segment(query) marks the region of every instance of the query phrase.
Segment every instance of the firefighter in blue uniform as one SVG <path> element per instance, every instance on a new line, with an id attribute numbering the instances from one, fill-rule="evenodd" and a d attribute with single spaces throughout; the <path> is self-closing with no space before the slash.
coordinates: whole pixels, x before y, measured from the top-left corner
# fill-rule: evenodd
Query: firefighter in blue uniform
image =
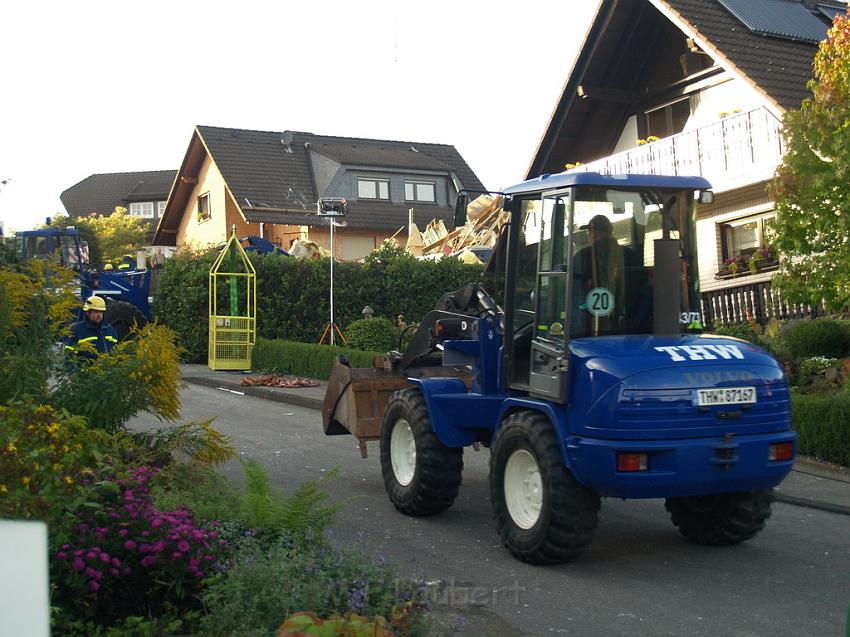
<path id="1" fill-rule="evenodd" d="M 65 345 L 66 353 L 75 355 L 80 358 L 91 359 L 96 359 L 99 354 L 109 353 L 118 342 L 117 334 L 112 326 L 103 320 L 106 307 L 105 301 L 100 297 L 91 295 L 85 302 L 83 309 L 86 315 L 84 319 L 74 324 Z M 88 342 L 94 350 L 80 346 Z"/>

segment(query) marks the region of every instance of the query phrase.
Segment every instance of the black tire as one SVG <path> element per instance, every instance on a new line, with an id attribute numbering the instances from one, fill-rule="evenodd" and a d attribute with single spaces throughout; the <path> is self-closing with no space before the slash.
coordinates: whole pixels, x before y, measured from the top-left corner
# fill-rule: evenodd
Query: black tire
<path id="1" fill-rule="evenodd" d="M 567 562 L 579 556 L 589 545 L 598 522 L 600 498 L 593 490 L 579 483 L 565 465 L 554 430 L 546 417 L 536 412 L 525 411 L 512 414 L 503 423 L 498 433 L 490 460 L 490 482 L 491 500 L 498 531 L 504 544 L 517 559 L 532 564 L 553 564 Z M 518 510 L 516 519 L 508 502 L 506 482 L 508 463 L 513 458 L 536 463 L 537 476 L 532 479 L 542 495 L 539 507 L 532 507 L 527 511 Z"/>
<path id="2" fill-rule="evenodd" d="M 113 301 L 108 304 L 106 312 L 104 317 L 104 321 L 110 323 L 115 330 L 119 341 L 125 340 L 131 333 L 133 328 L 142 329 L 148 322 L 144 315 L 137 307 L 126 301 Z"/>
<path id="3" fill-rule="evenodd" d="M 670 513 L 673 524 L 678 527 L 681 534 L 690 540 L 703 545 L 733 545 L 750 539 L 762 530 L 771 514 L 771 505 L 774 499 L 772 491 L 744 492 L 704 496 L 669 498 L 665 501 L 665 507 Z"/>
<path id="4" fill-rule="evenodd" d="M 424 516 L 439 513 L 449 508 L 456 498 L 460 487 L 463 465 L 462 448 L 450 448 L 442 444 L 432 429 L 425 401 L 419 389 L 409 388 L 394 393 L 387 406 L 381 429 L 380 450 L 381 465 L 385 488 L 392 503 L 403 514 L 413 516 Z M 408 435 L 412 434 L 411 442 L 415 444 L 415 451 L 407 468 L 414 467 L 412 473 L 398 477 L 393 462 L 392 448 L 394 430 L 400 426 L 409 426 Z M 397 435 L 404 434 L 402 429 Z"/>

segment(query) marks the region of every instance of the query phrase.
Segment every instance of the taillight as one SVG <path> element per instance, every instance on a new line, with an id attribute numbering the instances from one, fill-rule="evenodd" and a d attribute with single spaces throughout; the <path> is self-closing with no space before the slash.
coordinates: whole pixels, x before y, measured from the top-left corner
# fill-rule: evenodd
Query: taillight
<path id="1" fill-rule="evenodd" d="M 627 472 L 646 471 L 648 467 L 648 455 L 643 453 L 617 453 L 617 470 L 620 472 Z"/>
<path id="2" fill-rule="evenodd" d="M 783 461 L 792 459 L 794 454 L 793 443 L 791 442 L 785 442 L 783 443 L 778 443 L 769 445 L 768 461 Z"/>

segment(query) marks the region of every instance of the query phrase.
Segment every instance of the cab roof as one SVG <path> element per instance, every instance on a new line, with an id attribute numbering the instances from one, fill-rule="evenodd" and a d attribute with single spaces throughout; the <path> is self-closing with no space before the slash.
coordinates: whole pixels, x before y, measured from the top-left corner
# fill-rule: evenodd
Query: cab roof
<path id="1" fill-rule="evenodd" d="M 618 189 L 645 188 L 684 190 L 707 190 L 711 188 L 710 184 L 705 178 L 694 176 L 665 176 L 642 174 L 605 175 L 594 172 L 575 172 L 570 171 L 556 174 L 544 174 L 539 177 L 519 183 L 504 190 L 503 194 L 512 195 L 535 192 L 540 192 L 575 186 L 599 186 Z"/>

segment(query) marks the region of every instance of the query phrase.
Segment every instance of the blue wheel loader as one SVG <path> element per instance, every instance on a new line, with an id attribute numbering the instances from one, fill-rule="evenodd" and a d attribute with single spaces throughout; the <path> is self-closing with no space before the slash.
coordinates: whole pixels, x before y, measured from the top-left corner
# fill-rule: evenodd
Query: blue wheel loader
<path id="1" fill-rule="evenodd" d="M 338 360 L 325 399 L 323 417 L 326 434 L 355 434 L 365 456 L 367 440 L 379 440 L 383 479 L 389 499 L 401 513 L 412 516 L 436 515 L 451 506 L 461 485 L 464 448 L 486 446 L 490 451 L 490 497 L 498 531 L 505 546 L 517 559 L 534 564 L 561 563 L 576 558 L 589 546 L 597 524 L 601 498 L 660 498 L 682 535 L 700 544 L 727 545 L 749 540 L 762 530 L 771 513 L 772 489 L 790 472 L 796 451 L 796 436 L 791 427 L 789 393 L 782 366 L 766 352 L 743 340 L 704 333 L 700 307 L 696 229 L 696 203 L 711 201 L 710 183 L 699 177 L 599 174 L 570 172 L 528 180 L 504 191 L 504 209 L 510 213 L 481 281 L 446 295 L 422 321 L 405 352 L 390 352 L 371 369 L 352 369 Z M 455 223 L 464 223 L 465 203 L 460 196 Z"/>

